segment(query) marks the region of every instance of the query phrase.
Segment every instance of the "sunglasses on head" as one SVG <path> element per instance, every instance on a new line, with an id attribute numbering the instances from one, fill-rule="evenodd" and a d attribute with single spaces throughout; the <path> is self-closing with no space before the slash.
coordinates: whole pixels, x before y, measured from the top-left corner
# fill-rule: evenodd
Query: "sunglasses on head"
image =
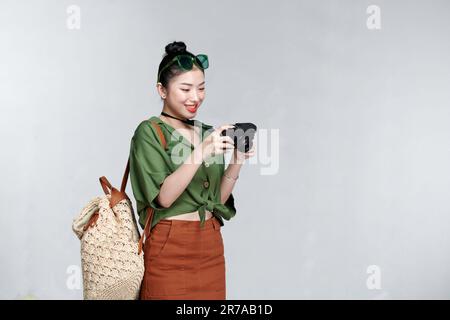
<path id="1" fill-rule="evenodd" d="M 167 68 L 175 62 L 177 62 L 179 67 L 185 71 L 187 71 L 192 70 L 194 62 L 199 68 L 203 69 L 207 69 L 209 65 L 208 58 L 209 57 L 205 54 L 201 54 L 197 55 L 194 57 L 190 55 L 185 54 L 181 54 L 176 56 L 164 66 L 158 74 L 157 83 L 159 82 L 161 73 Z"/>

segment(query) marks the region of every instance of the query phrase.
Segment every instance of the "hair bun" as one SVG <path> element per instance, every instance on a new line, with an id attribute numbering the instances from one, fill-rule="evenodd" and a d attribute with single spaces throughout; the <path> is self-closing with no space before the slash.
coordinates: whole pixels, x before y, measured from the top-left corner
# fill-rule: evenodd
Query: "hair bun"
<path id="1" fill-rule="evenodd" d="M 179 42 L 175 41 L 171 43 L 167 45 L 166 44 L 165 50 L 168 55 L 171 55 L 186 52 L 187 47 L 186 46 L 184 42 Z"/>

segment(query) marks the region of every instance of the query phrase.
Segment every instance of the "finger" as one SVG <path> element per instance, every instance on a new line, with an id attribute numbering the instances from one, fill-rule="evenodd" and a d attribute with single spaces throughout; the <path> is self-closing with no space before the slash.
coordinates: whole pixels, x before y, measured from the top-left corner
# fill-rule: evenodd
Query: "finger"
<path id="1" fill-rule="evenodd" d="M 221 144 L 229 144 L 234 145 L 234 140 L 227 136 L 222 136 L 218 138 L 216 142 L 220 145 Z"/>
<path id="2" fill-rule="evenodd" d="M 234 125 L 222 125 L 222 126 L 216 129 L 215 131 L 219 133 L 220 133 L 224 130 L 232 128 L 234 128 Z"/>
<path id="3" fill-rule="evenodd" d="M 226 141 L 222 142 L 224 143 L 220 143 L 216 146 L 219 148 L 228 149 L 234 149 L 234 144 L 232 144 Z"/>
<path id="4" fill-rule="evenodd" d="M 229 143 L 233 145 L 234 145 L 234 139 L 230 138 L 232 137 L 226 136 L 222 136 L 224 137 L 220 137 L 221 141 L 224 143 Z"/>
<path id="5" fill-rule="evenodd" d="M 232 144 L 226 143 L 227 144 L 223 144 L 224 148 L 229 149 L 233 149 L 236 147 Z"/>

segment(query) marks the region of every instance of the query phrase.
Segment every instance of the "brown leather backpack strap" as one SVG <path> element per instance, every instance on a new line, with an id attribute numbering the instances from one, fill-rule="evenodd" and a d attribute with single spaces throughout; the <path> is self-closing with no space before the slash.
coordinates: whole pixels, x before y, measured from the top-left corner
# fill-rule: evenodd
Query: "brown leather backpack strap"
<path id="1" fill-rule="evenodd" d="M 151 230 L 151 226 L 153 219 L 154 214 L 154 210 L 151 206 L 147 207 L 147 216 L 146 221 L 143 232 L 139 240 L 138 253 L 139 254 L 142 252 L 144 245 L 146 239 L 150 236 Z M 167 145 L 166 140 L 159 125 L 153 121 L 151 121 L 152 126 L 154 127 L 157 132 L 164 150 L 165 149 Z M 125 173 L 127 178 L 128 175 L 129 167 L 129 161 L 128 161 L 126 171 Z M 126 187 L 126 181 L 124 175 L 125 184 Z"/>
<path id="2" fill-rule="evenodd" d="M 120 190 L 121 192 L 125 192 L 126 187 L 128 179 L 130 167 L 130 163 L 129 159 L 128 159 L 125 171 L 123 177 Z"/>
<path id="3" fill-rule="evenodd" d="M 113 188 L 112 186 L 108 180 L 105 176 L 99 177 L 100 183 L 106 195 L 110 194 Z"/>
<path id="4" fill-rule="evenodd" d="M 161 142 L 162 145 L 165 150 L 167 145 L 165 138 L 160 127 L 156 122 L 152 121 L 151 122 L 151 123 L 156 130 L 160 138 Z"/>
<path id="5" fill-rule="evenodd" d="M 140 238 L 139 243 L 138 250 L 138 254 L 140 254 L 141 253 L 144 246 L 144 239 L 147 239 L 150 235 L 151 226 L 153 218 L 153 214 L 154 212 L 153 208 L 149 207 L 147 209 L 147 216 L 144 230 Z"/>
<path id="6" fill-rule="evenodd" d="M 128 159 L 125 171 L 123 177 L 120 190 L 121 192 L 125 192 L 126 187 L 128 179 L 130 167 L 130 163 L 129 159 Z M 165 150 L 166 148 L 166 140 L 159 125 L 156 122 L 152 121 L 151 122 L 151 123 L 156 130 L 158 134 L 162 145 Z"/>
<path id="7" fill-rule="evenodd" d="M 110 195 L 110 208 L 112 208 L 119 202 L 127 196 L 125 194 L 120 192 L 112 186 L 108 180 L 105 176 L 99 177 L 100 183 L 106 195 Z M 115 215 L 117 213 L 113 211 Z"/>

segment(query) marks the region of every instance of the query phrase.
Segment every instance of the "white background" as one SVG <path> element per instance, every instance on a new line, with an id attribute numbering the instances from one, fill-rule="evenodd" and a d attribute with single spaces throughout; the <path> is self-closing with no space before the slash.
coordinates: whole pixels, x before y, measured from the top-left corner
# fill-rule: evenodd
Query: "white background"
<path id="1" fill-rule="evenodd" d="M 123 174 L 134 129 L 144 119 L 160 113 L 162 105 L 155 88 L 157 69 L 167 43 L 184 40 L 190 52 L 208 54 L 211 66 L 206 72 L 206 98 L 196 118 L 213 126 L 237 122 L 252 122 L 269 132 L 279 129 L 279 143 L 271 150 L 279 155 L 278 171 L 269 176 L 261 173 L 266 163 L 247 163 L 233 192 L 238 214 L 222 228 L 225 245 L 228 299 L 404 299 L 450 297 L 450 146 L 450 59 L 450 14 L 448 1 L 123 1 L 1 1 L 0 6 L 0 134 L 1 138 L 0 231 L 0 299 L 82 299 L 82 289 L 67 287 L 69 266 L 80 266 L 80 243 L 70 227 L 73 219 L 90 199 L 103 193 L 97 178 L 104 175 L 118 188 Z M 368 5 L 378 5 L 381 10 L 381 30 L 371 30 L 366 26 Z M 69 4 L 81 8 L 81 30 L 72 30 L 67 27 Z M 367 286 L 368 266 L 379 266 L 381 289 L 371 291 Z M 130 183 L 126 192 L 132 196 Z"/>

